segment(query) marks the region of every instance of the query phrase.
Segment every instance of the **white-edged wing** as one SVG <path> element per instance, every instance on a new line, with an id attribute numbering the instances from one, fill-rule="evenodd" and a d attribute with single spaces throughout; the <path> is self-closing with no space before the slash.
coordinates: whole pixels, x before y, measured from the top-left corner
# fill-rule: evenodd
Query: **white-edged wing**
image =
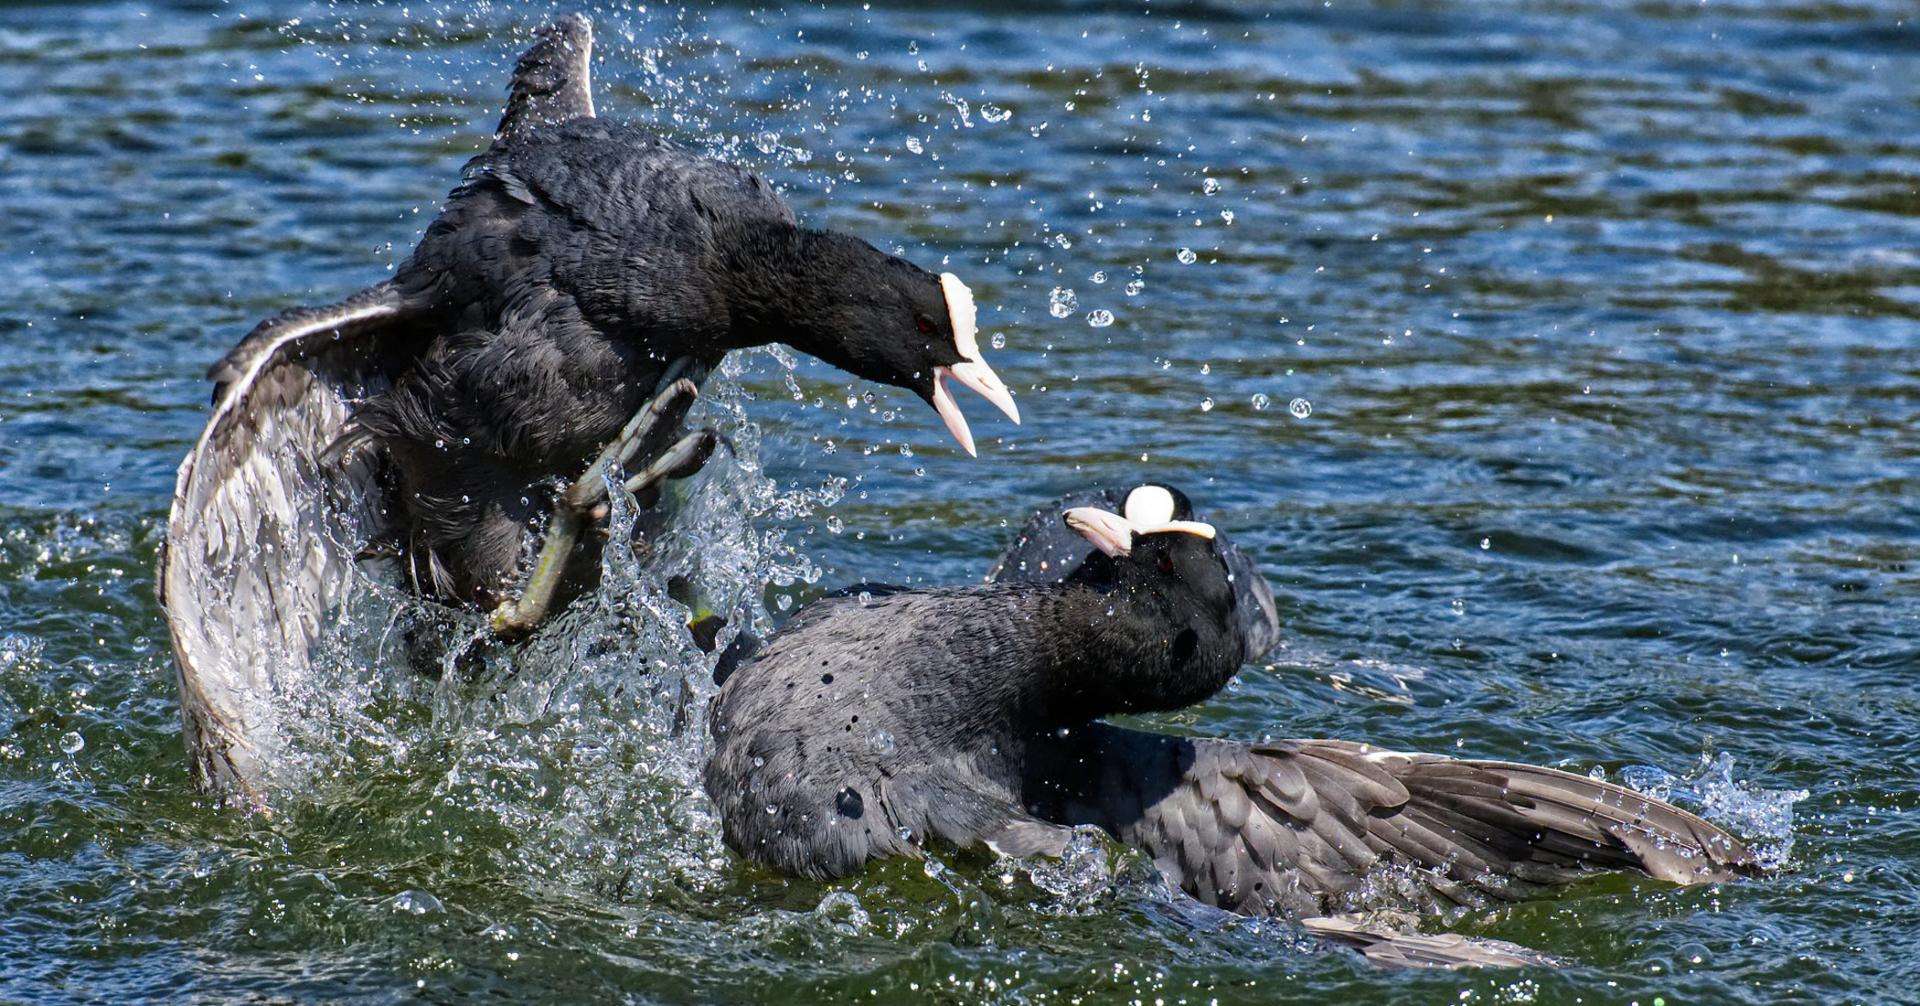
<path id="1" fill-rule="evenodd" d="M 285 698 L 310 665 L 310 651 L 349 584 L 356 553 L 384 524 L 375 460 L 365 450 L 333 450 L 354 401 L 386 387 L 382 348 L 402 314 L 399 295 L 383 284 L 332 307 L 298 310 L 264 322 L 211 371 L 217 387 L 213 412 L 203 433 L 180 467 L 159 571 L 158 592 L 172 638 L 186 740 L 196 778 L 203 786 L 255 804 L 277 768 Z"/>

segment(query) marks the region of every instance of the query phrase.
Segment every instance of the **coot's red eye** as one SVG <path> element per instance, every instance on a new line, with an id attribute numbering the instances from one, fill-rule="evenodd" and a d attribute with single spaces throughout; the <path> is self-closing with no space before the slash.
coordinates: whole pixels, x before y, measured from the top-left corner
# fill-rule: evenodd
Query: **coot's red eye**
<path id="1" fill-rule="evenodd" d="M 924 315 L 916 315 L 916 324 L 921 335 L 931 336 L 936 333 L 936 327 L 933 321 Z"/>
<path id="2" fill-rule="evenodd" d="M 1174 562 L 1171 556 L 1164 554 L 1158 557 L 1157 563 L 1159 571 L 1163 574 L 1172 574 L 1174 570 Z"/>

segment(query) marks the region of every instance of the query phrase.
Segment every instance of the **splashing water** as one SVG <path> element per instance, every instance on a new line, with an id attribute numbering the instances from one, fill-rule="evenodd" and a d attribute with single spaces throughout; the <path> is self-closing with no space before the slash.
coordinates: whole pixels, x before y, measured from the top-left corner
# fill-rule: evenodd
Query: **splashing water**
<path id="1" fill-rule="evenodd" d="M 705 714 L 716 656 L 699 650 L 686 624 L 704 612 L 727 618 L 716 653 L 744 630 L 771 631 L 761 588 L 816 581 L 820 571 L 777 530 L 838 500 L 840 483 L 784 493 L 759 468 L 759 430 L 746 419 L 738 377 L 748 363 L 730 358 L 708 383 L 690 422 L 714 426 L 732 443 L 698 476 L 671 491 L 672 524 L 661 531 L 610 478 L 614 490 L 600 588 L 579 599 L 523 645 L 507 648 L 492 641 L 480 613 L 429 606 L 375 580 L 323 644 L 312 677 L 289 696 L 291 750 L 311 788 L 281 797 L 306 813 L 329 813 L 388 785 L 413 785 L 430 814 L 487 830 L 522 875 L 567 886 L 643 897 L 659 884 L 712 885 L 725 858 L 699 782 L 708 750 Z M 421 674 L 408 663 L 419 660 L 420 638 L 451 642 L 437 656 L 437 675 Z M 690 582 L 705 612 L 693 611 L 667 593 L 672 578 Z"/>
<path id="2" fill-rule="evenodd" d="M 1763 867 L 1770 870 L 1787 867 L 1791 859 L 1794 842 L 1794 805 L 1809 798 L 1808 790 L 1766 789 L 1742 780 L 1735 776 L 1735 759 L 1723 751 L 1717 754 L 1703 753 L 1693 771 L 1679 775 L 1656 766 L 1638 765 L 1625 767 L 1620 774 L 1622 784 L 1694 811 L 1745 838 Z"/>

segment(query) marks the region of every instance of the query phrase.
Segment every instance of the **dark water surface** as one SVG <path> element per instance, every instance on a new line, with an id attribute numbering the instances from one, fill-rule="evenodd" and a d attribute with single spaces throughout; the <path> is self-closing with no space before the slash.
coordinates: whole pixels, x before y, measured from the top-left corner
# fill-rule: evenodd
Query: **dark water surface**
<path id="1" fill-rule="evenodd" d="M 1158 895 L 1137 864 L 894 866 L 838 888 L 782 883 L 742 870 L 718 847 L 682 765 L 646 736 L 659 704 L 601 684 L 567 686 L 565 708 L 465 741 L 458 695 L 402 693 L 343 745 L 331 790 L 270 821 L 238 819 L 190 791 L 152 570 L 176 466 L 205 419 L 204 368 L 264 314 L 345 294 L 390 270 L 491 128 L 510 61 L 536 11 L 494 4 L 273 7 L 61 5 L 0 7 L 0 12 L 0 999 L 541 997 L 688 1000 L 1667 1002 L 1914 1001 L 1920 956 L 1920 11 L 1905 1 L 1181 4 L 1118 2 L 600 10 L 600 103 L 764 170 L 808 220 L 854 230 L 972 282 L 1028 425 L 977 416 L 981 459 L 959 457 L 926 408 L 815 365 L 751 356 L 740 378 L 767 472 L 786 495 L 756 526 L 787 533 L 789 595 L 865 578 L 941 583 L 977 577 L 1030 506 L 1089 481 L 1151 475 L 1181 483 L 1268 568 L 1289 633 L 1273 663 L 1172 727 L 1237 737 L 1321 735 L 1596 770 L 1668 793 L 1786 856 L 1787 872 L 1766 881 L 1685 891 L 1615 878 L 1453 923 L 1572 959 L 1564 971 L 1392 975 Z"/>

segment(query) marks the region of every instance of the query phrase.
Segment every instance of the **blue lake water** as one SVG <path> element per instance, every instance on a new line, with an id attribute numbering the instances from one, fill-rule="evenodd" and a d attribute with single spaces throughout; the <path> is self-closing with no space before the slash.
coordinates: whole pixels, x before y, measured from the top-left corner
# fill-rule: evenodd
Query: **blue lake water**
<path id="1" fill-rule="evenodd" d="M 1157 722 L 1206 735 L 1332 736 L 1602 772 L 1675 797 L 1785 856 L 1779 877 L 1705 890 L 1612 878 L 1450 923 L 1569 958 L 1561 971 L 1394 974 L 1162 896 L 1138 863 L 895 865 L 843 885 L 787 884 L 743 868 L 720 848 L 648 689 L 646 669 L 564 647 L 512 688 L 545 688 L 537 715 L 483 718 L 490 697 L 391 684 L 328 749 L 330 786 L 271 820 L 235 816 L 191 790 L 152 569 L 177 465 L 206 418 L 205 367 L 268 313 L 336 298 L 387 274 L 493 127 L 511 59 L 545 9 L 503 4 L 7 4 L 0 13 L 0 766 L 0 1000 L 445 998 L 1009 1002 L 1666 1002 L 1895 1001 L 1920 974 L 1920 212 L 1920 11 L 1902 2 L 1084 2 L 601 8 L 597 103 L 765 173 L 809 223 L 843 228 L 968 279 L 1027 424 L 1014 428 L 971 400 L 981 457 L 960 455 L 922 404 L 812 363 L 753 353 L 720 385 L 762 492 L 750 526 L 759 576 L 779 566 L 768 610 L 857 579 L 944 584 L 979 577 L 1033 505 L 1087 483 L 1155 478 L 1181 485 L 1266 568 L 1287 627 L 1284 647 L 1211 703 Z"/>

